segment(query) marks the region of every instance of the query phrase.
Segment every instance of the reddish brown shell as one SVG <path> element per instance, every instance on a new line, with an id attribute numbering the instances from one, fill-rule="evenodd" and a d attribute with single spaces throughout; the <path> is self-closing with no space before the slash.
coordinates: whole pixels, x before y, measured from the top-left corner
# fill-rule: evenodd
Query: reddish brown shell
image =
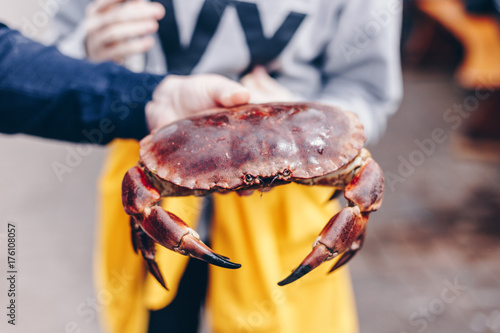
<path id="1" fill-rule="evenodd" d="M 272 177 L 288 169 L 294 178 L 311 178 L 326 175 L 341 168 L 355 158 L 366 140 L 362 124 L 354 113 L 344 111 L 338 108 L 315 103 L 273 103 L 248 105 L 227 109 L 217 109 L 208 114 L 178 121 L 156 131 L 142 140 L 140 155 L 145 166 L 160 178 L 185 188 L 209 190 L 217 187 L 227 189 L 233 189 L 244 185 L 244 176 L 249 174 L 255 177 Z"/>

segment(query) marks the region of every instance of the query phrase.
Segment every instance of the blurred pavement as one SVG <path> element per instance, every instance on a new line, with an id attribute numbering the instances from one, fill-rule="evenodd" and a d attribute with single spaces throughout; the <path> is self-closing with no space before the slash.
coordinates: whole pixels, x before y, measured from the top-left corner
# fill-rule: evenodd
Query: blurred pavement
<path id="1" fill-rule="evenodd" d="M 459 90 L 448 73 L 406 70 L 405 75 L 405 97 L 400 110 L 389 122 L 388 131 L 379 144 L 370 150 L 386 174 L 386 195 L 381 210 L 371 215 L 366 245 L 360 255 L 352 261 L 351 268 L 359 310 L 361 332 L 378 333 L 451 332 L 500 332 L 500 233 L 500 161 L 491 159 L 487 162 L 469 159 L 456 142 L 464 125 L 452 128 L 459 121 L 445 121 L 445 114 L 449 115 L 455 104 L 460 105 L 475 93 Z M 434 136 L 440 143 L 433 141 L 433 131 L 437 131 Z"/>

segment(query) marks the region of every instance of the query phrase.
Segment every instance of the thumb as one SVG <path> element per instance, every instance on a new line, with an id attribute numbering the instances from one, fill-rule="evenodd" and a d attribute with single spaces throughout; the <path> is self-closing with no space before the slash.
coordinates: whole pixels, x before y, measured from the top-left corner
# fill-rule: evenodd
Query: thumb
<path id="1" fill-rule="evenodd" d="M 244 104 L 248 103 L 250 98 L 250 94 L 249 90 L 240 84 L 227 78 L 220 76 L 215 76 L 207 78 L 206 83 L 206 87 L 208 95 L 214 102 L 214 104 L 218 104 L 226 107 L 230 107 Z"/>

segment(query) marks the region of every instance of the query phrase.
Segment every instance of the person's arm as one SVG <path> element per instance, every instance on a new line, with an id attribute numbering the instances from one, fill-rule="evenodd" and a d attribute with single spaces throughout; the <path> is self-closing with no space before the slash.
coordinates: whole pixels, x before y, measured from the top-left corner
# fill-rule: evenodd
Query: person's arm
<path id="1" fill-rule="evenodd" d="M 335 24 L 330 27 L 332 33 L 332 37 L 326 49 L 323 71 L 325 85 L 318 98 L 320 102 L 336 105 L 348 110 L 356 112 L 364 123 L 367 135 L 369 141 L 374 142 L 383 134 L 386 126 L 387 118 L 397 110 L 402 96 L 402 79 L 400 63 L 401 1 L 369 0 L 349 0 L 344 2 L 344 7 L 337 20 L 330 20 Z"/>
<path id="2" fill-rule="evenodd" d="M 203 74 L 184 76 L 169 75 L 165 78 L 149 74 L 133 73 L 113 63 L 93 64 L 64 56 L 53 47 L 45 47 L 24 37 L 0 23 L 0 133 L 23 133 L 48 138 L 70 141 L 104 144 L 115 138 L 131 138 L 140 139 L 153 130 L 174 121 L 194 115 L 217 106 L 230 107 L 247 103 L 249 99 L 249 92 L 238 83 L 221 76 L 213 74 Z"/>
<path id="3" fill-rule="evenodd" d="M 148 132 L 144 111 L 146 104 L 152 99 L 152 93 L 163 77 L 144 74 L 135 74 L 113 63 L 93 64 L 68 58 L 52 47 L 47 48 L 24 37 L 15 31 L 9 29 L 4 25 L 0 25 L 0 133 L 23 133 L 48 138 L 77 142 L 89 140 L 89 133 L 96 133 L 97 143 L 104 144 L 115 138 L 131 138 L 142 139 Z"/>

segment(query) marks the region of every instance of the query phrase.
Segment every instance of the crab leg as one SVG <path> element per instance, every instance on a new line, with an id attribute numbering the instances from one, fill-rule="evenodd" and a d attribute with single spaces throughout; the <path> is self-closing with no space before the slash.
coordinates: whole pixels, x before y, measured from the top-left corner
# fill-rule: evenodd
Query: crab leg
<path id="1" fill-rule="evenodd" d="M 374 160 L 368 157 L 352 180 L 346 187 L 344 191 L 344 195 L 348 202 L 348 206 L 344 208 L 333 217 L 330 220 L 321 232 L 314 244 L 311 252 L 293 272 L 286 278 L 277 284 L 281 286 L 288 284 L 298 279 L 312 270 L 324 262 L 332 259 L 341 254 L 341 256 L 330 272 L 331 272 L 348 262 L 359 250 L 363 244 L 368 215 L 379 208 L 382 202 L 384 187 L 384 178 L 382 170 Z"/>
<path id="2" fill-rule="evenodd" d="M 142 255 L 148 266 L 148 268 L 151 273 L 165 289 L 169 290 L 168 289 L 165 282 L 163 277 L 155 260 L 156 249 L 155 248 L 154 242 L 140 227 L 137 223 L 137 227 L 132 229 L 132 236 L 134 248 L 136 254 L 139 248 Z M 137 220 L 132 215 L 131 220 L 132 221 Z"/>
<path id="3" fill-rule="evenodd" d="M 165 282 L 155 261 L 155 254 L 154 241 L 167 248 L 181 254 L 190 256 L 224 268 L 238 268 L 242 265 L 231 262 L 225 257 L 219 255 L 214 252 L 200 240 L 198 234 L 176 215 L 165 211 L 160 207 L 156 205 L 161 197 L 159 190 L 152 185 L 141 168 L 136 166 L 130 169 L 125 176 L 122 185 L 122 202 L 126 213 L 131 216 L 132 238 L 135 251 L 140 250 L 148 265 L 149 270 L 162 285 L 166 288 Z"/>

